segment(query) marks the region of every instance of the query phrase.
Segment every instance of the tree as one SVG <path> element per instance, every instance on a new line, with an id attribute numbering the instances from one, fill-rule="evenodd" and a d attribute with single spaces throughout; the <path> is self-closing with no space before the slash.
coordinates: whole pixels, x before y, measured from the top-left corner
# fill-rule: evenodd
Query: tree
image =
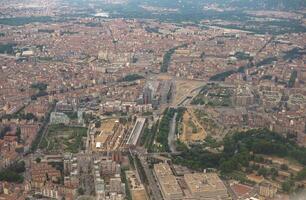
<path id="1" fill-rule="evenodd" d="M 21 141 L 21 131 L 20 127 L 17 127 L 16 134 L 18 143 L 22 142 Z"/>
<path id="2" fill-rule="evenodd" d="M 258 175 L 261 176 L 262 176 L 266 177 L 268 174 L 268 170 L 266 168 L 262 167 L 258 170 Z"/>
<path id="3" fill-rule="evenodd" d="M 251 166 L 252 170 L 257 170 L 261 167 L 257 164 L 255 164 Z"/>
<path id="4" fill-rule="evenodd" d="M 202 63 L 204 60 L 205 56 L 205 52 L 202 52 L 200 56 Z"/>
<path id="5" fill-rule="evenodd" d="M 294 182 L 290 179 L 286 180 L 286 181 L 282 183 L 282 190 L 285 192 L 290 193 L 290 192 L 292 189 L 294 185 Z"/>
<path id="6" fill-rule="evenodd" d="M 303 169 L 297 173 L 296 178 L 296 180 L 301 181 L 301 180 L 305 180 L 306 178 L 306 168 Z"/>
<path id="7" fill-rule="evenodd" d="M 81 188 L 78 188 L 78 194 L 80 195 L 84 195 L 85 192 L 83 188 L 79 187 Z"/>
<path id="8" fill-rule="evenodd" d="M 135 81 L 140 79 L 144 79 L 144 77 L 138 74 L 130 74 L 124 77 L 119 81 L 123 81 L 128 82 Z"/>
<path id="9" fill-rule="evenodd" d="M 288 166 L 286 164 L 282 164 L 280 167 L 282 170 L 286 170 L 287 171 L 288 170 Z"/>
<path id="10" fill-rule="evenodd" d="M 120 125 L 121 124 L 126 124 L 127 123 L 127 119 L 125 118 L 119 118 Z"/>
<path id="11" fill-rule="evenodd" d="M 236 163 L 232 160 L 226 160 L 222 162 L 221 163 L 220 168 L 221 172 L 225 173 L 229 173 L 236 169 L 237 169 L 237 163 Z"/>
<path id="12" fill-rule="evenodd" d="M 41 162 L 41 158 L 38 157 L 35 159 L 36 163 L 40 163 Z"/>
<path id="13" fill-rule="evenodd" d="M 295 70 L 293 70 L 291 74 L 291 76 L 288 83 L 288 87 L 291 88 L 293 87 L 296 81 L 297 77 L 297 71 Z"/>
<path id="14" fill-rule="evenodd" d="M 0 139 L 3 139 L 7 132 L 11 131 L 11 127 L 9 126 L 5 126 L 0 132 Z"/>
<path id="15" fill-rule="evenodd" d="M 278 176 L 278 170 L 274 168 L 271 168 L 270 173 L 273 180 Z"/>
<path id="16" fill-rule="evenodd" d="M 28 113 L 23 117 L 27 120 L 32 120 L 33 118 L 36 122 L 37 121 L 37 117 L 32 113 Z"/>
<path id="17" fill-rule="evenodd" d="M 23 161 L 18 161 L 20 162 L 16 162 L 10 165 L 7 169 L 16 173 L 21 173 L 25 172 L 25 162 Z"/>
<path id="18" fill-rule="evenodd" d="M 187 151 L 188 149 L 187 145 L 182 142 L 179 140 L 177 140 L 176 143 L 176 150 L 179 151 Z"/>
<path id="19" fill-rule="evenodd" d="M 96 123 L 95 121 L 95 128 L 100 128 L 101 126 L 101 121 L 97 121 Z"/>
<path id="20" fill-rule="evenodd" d="M 14 182 L 21 183 L 23 182 L 24 178 L 20 175 L 17 173 L 7 169 L 0 171 L 0 181 Z"/>
<path id="21" fill-rule="evenodd" d="M 22 175 L 19 174 L 25 172 L 25 162 L 23 161 L 19 161 L 14 163 L 8 167 L 0 171 L 0 181 L 14 182 L 18 183 L 22 183 L 24 179 Z"/>
<path id="22" fill-rule="evenodd" d="M 254 157 L 254 161 L 259 163 L 263 163 L 264 159 L 262 156 L 256 155 Z"/>

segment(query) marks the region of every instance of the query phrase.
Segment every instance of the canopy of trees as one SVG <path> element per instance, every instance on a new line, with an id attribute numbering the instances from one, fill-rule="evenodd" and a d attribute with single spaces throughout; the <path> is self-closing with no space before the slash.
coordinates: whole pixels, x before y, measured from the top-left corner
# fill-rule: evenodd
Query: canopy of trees
<path id="1" fill-rule="evenodd" d="M 163 152 L 165 151 L 169 152 L 168 137 L 169 131 L 170 129 L 171 121 L 174 115 L 175 111 L 175 109 L 173 108 L 167 108 L 164 112 L 164 114 L 161 120 L 159 125 L 159 129 L 156 137 L 156 141 L 161 144 L 161 149 L 159 150 Z"/>
<path id="2" fill-rule="evenodd" d="M 241 168 L 243 166 L 248 167 L 250 160 L 254 160 L 254 154 L 271 155 L 281 157 L 288 157 L 295 160 L 305 166 L 306 166 L 306 149 L 297 145 L 290 140 L 274 132 L 272 132 L 266 129 L 257 129 L 255 130 L 251 130 L 244 132 L 238 132 L 224 138 L 223 142 L 224 150 L 220 153 L 212 153 L 207 151 L 200 145 L 196 145 L 185 151 L 181 155 L 174 158 L 174 162 L 191 167 L 189 168 L 200 170 L 211 167 L 220 169 L 221 172 L 228 173 Z M 300 172 L 299 177 L 303 178 L 305 172 Z M 261 173 L 265 174 L 264 170 L 261 170 Z"/>
<path id="3" fill-rule="evenodd" d="M 121 79 L 121 81 L 124 81 L 129 82 L 141 79 L 145 78 L 144 77 L 138 74 L 130 74 Z"/>
<path id="4" fill-rule="evenodd" d="M 0 44 L 0 53 L 3 54 L 13 54 L 14 52 L 14 48 L 16 45 L 17 44 L 9 43 L 7 44 Z"/>
<path id="5" fill-rule="evenodd" d="M 0 181 L 14 182 L 21 183 L 22 183 L 24 179 L 22 175 L 19 175 L 25 171 L 25 163 L 24 161 L 20 161 L 20 162 L 13 163 L 12 165 L 7 168 L 0 171 Z"/>

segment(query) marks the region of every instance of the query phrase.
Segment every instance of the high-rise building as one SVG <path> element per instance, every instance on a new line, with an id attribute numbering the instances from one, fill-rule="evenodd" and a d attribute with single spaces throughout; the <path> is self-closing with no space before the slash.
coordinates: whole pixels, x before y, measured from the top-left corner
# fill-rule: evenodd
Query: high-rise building
<path id="1" fill-rule="evenodd" d="M 145 87 L 147 88 L 144 88 L 143 95 L 143 104 L 151 104 L 152 102 L 152 91 L 149 87 Z"/>

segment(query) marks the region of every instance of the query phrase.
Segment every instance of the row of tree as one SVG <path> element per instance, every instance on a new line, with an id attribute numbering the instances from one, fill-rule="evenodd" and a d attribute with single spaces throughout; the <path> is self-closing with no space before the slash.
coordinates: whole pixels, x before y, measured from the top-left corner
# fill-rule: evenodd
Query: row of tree
<path id="1" fill-rule="evenodd" d="M 169 151 L 168 138 L 169 130 L 170 132 L 171 121 L 176 111 L 174 108 L 167 108 L 164 112 L 163 116 L 160 122 L 159 127 L 156 138 L 156 141 L 160 144 L 159 151 L 163 152 L 167 152 Z"/>
<path id="2" fill-rule="evenodd" d="M 163 58 L 163 60 L 160 71 L 163 73 L 167 72 L 168 70 L 168 68 L 170 64 L 172 55 L 174 54 L 177 49 L 182 48 L 187 46 L 187 44 L 182 44 L 184 45 L 180 45 L 172 48 L 168 50 L 165 54 Z"/>

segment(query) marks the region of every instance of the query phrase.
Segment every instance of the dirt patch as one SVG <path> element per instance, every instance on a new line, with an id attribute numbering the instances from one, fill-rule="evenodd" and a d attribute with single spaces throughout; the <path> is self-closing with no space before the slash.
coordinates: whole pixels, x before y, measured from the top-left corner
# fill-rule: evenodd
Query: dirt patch
<path id="1" fill-rule="evenodd" d="M 191 109 L 189 109 L 184 113 L 183 118 L 182 126 L 180 127 L 180 131 L 181 133 L 179 137 L 179 139 L 183 142 L 192 142 L 201 141 L 205 139 L 207 135 L 206 131 L 198 121 L 196 117 Z"/>

